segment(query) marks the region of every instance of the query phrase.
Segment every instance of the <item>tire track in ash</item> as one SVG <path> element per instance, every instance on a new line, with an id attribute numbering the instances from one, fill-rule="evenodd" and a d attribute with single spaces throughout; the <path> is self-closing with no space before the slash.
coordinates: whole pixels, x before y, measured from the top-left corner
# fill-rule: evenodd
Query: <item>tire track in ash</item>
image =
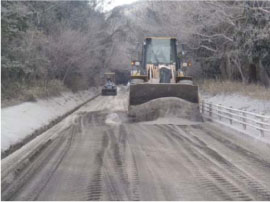
<path id="1" fill-rule="evenodd" d="M 107 131 L 110 141 L 110 145 L 107 151 L 105 156 L 104 171 L 105 176 L 104 177 L 106 189 L 109 190 L 109 191 L 106 196 L 108 199 L 105 200 L 123 200 L 124 193 L 122 192 L 123 188 L 124 187 L 120 187 L 121 185 L 122 174 L 119 170 L 119 168 L 121 169 L 122 162 L 118 156 L 119 150 L 118 141 L 115 135 L 115 129 L 117 133 L 119 128 L 115 127 L 117 128 L 111 128 Z M 121 174 L 120 176 L 118 175 Z"/>
<path id="2" fill-rule="evenodd" d="M 157 158 L 162 158 L 162 154 L 158 148 L 156 152 L 156 147 L 163 147 L 163 141 L 160 145 L 160 139 L 154 135 L 157 131 L 153 130 L 153 127 L 146 125 L 136 123 L 127 125 L 128 131 L 128 144 L 131 151 L 134 164 L 135 167 L 133 169 L 130 173 L 134 173 L 133 175 L 131 174 L 130 176 L 134 176 L 132 183 L 138 195 L 133 196 L 138 198 L 138 200 L 166 200 L 166 196 L 163 193 L 167 191 L 166 186 L 167 188 L 166 182 L 159 180 L 163 177 L 159 176 L 162 175 L 166 181 L 166 172 L 163 176 L 162 171 L 168 172 L 157 162 Z M 154 154 L 160 154 L 158 157 Z M 168 180 L 169 184 L 171 182 Z"/>
<path id="3" fill-rule="evenodd" d="M 210 162 L 215 165 L 216 165 L 217 169 L 218 170 L 222 169 L 224 171 L 222 171 L 229 179 L 233 180 L 234 184 L 237 184 L 238 188 L 234 187 L 235 192 L 231 193 L 237 197 L 240 195 L 240 200 L 243 200 L 245 198 L 244 195 L 243 190 L 239 191 L 241 186 L 241 189 L 245 189 L 249 194 L 246 193 L 246 197 L 248 197 L 244 200 L 248 200 L 252 199 L 247 195 L 252 194 L 256 199 L 257 200 L 268 200 L 270 199 L 270 195 L 268 190 L 261 184 L 255 179 L 239 168 L 226 159 L 216 151 L 207 146 L 204 146 L 196 143 L 190 140 L 189 138 L 185 137 L 185 139 L 189 142 L 196 148 L 197 148 L 204 157 L 206 161 Z M 181 127 L 177 127 L 180 133 L 181 129 L 189 136 L 193 136 L 191 132 L 190 132 L 192 128 L 190 127 Z M 212 158 L 215 162 L 211 161 Z"/>
<path id="4" fill-rule="evenodd" d="M 80 127 L 75 136 L 74 140 L 68 153 L 54 175 L 53 179 L 50 182 L 39 198 L 39 199 L 44 200 L 88 200 L 88 192 L 89 178 L 94 175 L 95 167 L 95 159 L 96 155 L 99 151 L 102 140 L 104 129 L 96 127 L 92 127 L 84 124 L 87 118 L 87 114 L 80 114 L 77 119 Z M 98 136 L 94 135 L 98 133 Z"/>
<path id="5" fill-rule="evenodd" d="M 221 137 L 220 135 L 215 135 L 215 131 L 210 128 L 207 128 L 203 126 L 199 125 L 193 125 L 192 128 L 193 129 L 197 131 L 203 132 L 219 142 L 228 148 L 238 153 L 239 153 L 255 163 L 259 163 L 261 164 L 268 169 L 270 169 L 270 162 L 268 162 L 264 160 L 257 157 L 257 155 L 251 152 L 229 140 Z"/>
<path id="6" fill-rule="evenodd" d="M 88 200 L 93 200 L 95 201 L 100 200 L 100 199 L 102 195 L 102 182 L 103 174 L 102 176 L 103 171 L 102 169 L 103 167 L 105 150 L 106 150 L 108 146 L 109 140 L 107 132 L 104 132 L 103 135 L 102 139 L 102 143 L 100 151 L 96 154 L 95 161 L 96 168 L 93 176 L 89 179 L 90 183 L 87 188 L 88 192 Z"/>
<path id="7" fill-rule="evenodd" d="M 257 200 L 270 200 L 270 190 L 268 189 L 257 180 L 241 169 L 225 159 L 221 162 L 223 166 L 228 168 L 230 172 L 227 173 L 231 174 L 231 177 L 244 187 L 250 192 L 253 193 Z M 258 167 L 263 167 L 267 169 L 269 168 L 269 163 L 263 160 L 256 157 L 252 152 L 248 151 L 247 151 L 243 148 L 231 142 L 230 142 L 228 147 L 236 152 L 240 152 L 242 156 L 246 157 L 252 163 Z M 205 129 L 200 132 L 205 132 L 206 129 L 206 133 L 212 137 L 217 140 L 221 139 L 217 137 L 207 129 L 203 128 Z M 228 145 L 224 143 L 224 141 L 223 140 L 221 143 L 226 146 Z M 214 153 L 214 158 L 218 157 L 216 153 Z M 264 177 L 267 179 L 268 178 L 269 180 L 269 175 Z"/>
<path id="8" fill-rule="evenodd" d="M 133 183 L 131 183 L 131 196 L 130 200 L 133 201 L 139 201 L 140 199 L 140 194 L 138 188 L 140 183 L 139 179 L 137 166 L 134 154 L 132 154 L 132 174 L 131 178 Z"/>
<path id="9" fill-rule="evenodd" d="M 220 187 L 220 189 L 225 191 L 225 192 L 229 192 L 228 196 L 233 197 L 233 200 L 252 200 L 252 198 L 246 193 L 242 190 L 239 189 L 239 188 L 228 181 L 221 175 L 218 178 L 222 178 L 222 180 L 215 180 L 218 179 L 216 177 L 212 175 L 213 171 L 214 164 L 206 158 L 198 153 L 198 151 L 196 148 L 192 147 L 197 144 L 190 139 L 188 138 L 176 131 L 172 127 L 171 134 L 172 134 L 178 137 L 180 135 L 182 139 L 186 142 L 184 145 L 189 145 L 191 146 L 189 151 L 192 156 L 198 160 L 198 165 L 200 165 L 203 169 L 202 171 L 204 174 L 208 179 L 212 179 L 211 181 L 215 183 L 216 185 Z M 211 186 L 212 189 L 213 187 L 206 179 L 202 179 L 204 184 L 206 181 L 207 186 Z M 187 127 L 181 126 L 181 128 L 185 128 Z M 227 188 L 230 187 L 229 189 L 225 189 L 223 188 Z M 193 136 L 189 134 L 189 137 Z M 206 145 L 204 142 L 202 145 Z M 190 143 L 191 144 L 186 144 L 186 143 Z M 219 190 L 219 194 L 221 193 Z"/>
<path id="10" fill-rule="evenodd" d="M 105 115 L 98 111 L 94 111 L 94 112 L 87 113 L 87 117 L 89 117 L 88 120 L 88 125 L 92 125 L 93 127 L 97 126 L 104 125 Z"/>
<path id="11" fill-rule="evenodd" d="M 50 175 L 48 177 L 47 175 L 47 180 L 45 181 L 43 187 L 42 185 L 41 191 L 40 189 L 37 195 L 34 199 L 34 200 L 38 200 L 39 195 L 49 182 L 53 175 L 56 171 L 63 160 L 67 154 L 67 153 L 71 147 L 74 137 L 75 134 L 79 129 L 78 125 L 74 125 L 72 128 L 72 133 L 71 131 L 70 137 L 68 137 L 66 145 L 64 150 L 63 151 L 62 155 L 60 157 L 58 162 L 55 167 L 52 171 Z"/>
<path id="12" fill-rule="evenodd" d="M 102 171 L 103 172 L 102 177 L 102 183 L 104 183 L 104 185 L 103 189 L 104 193 L 102 196 L 102 199 L 100 196 L 100 200 L 108 201 L 117 200 L 117 201 L 120 200 L 118 190 L 116 184 L 114 183 L 114 179 L 112 179 L 115 175 L 112 169 L 112 164 L 110 158 L 111 149 L 112 141 L 112 135 L 114 132 L 113 128 L 111 127 L 109 127 L 105 132 L 108 136 L 108 147 L 105 153 L 104 154 L 103 166 Z"/>
<path id="13" fill-rule="evenodd" d="M 211 194 L 206 194 L 206 196 L 202 196 L 202 198 L 198 199 L 196 200 L 233 200 L 233 198 L 221 188 L 208 176 L 206 171 L 207 171 L 209 165 L 202 163 L 203 159 L 198 154 L 191 146 L 190 144 L 187 144 L 183 137 L 182 137 L 177 134 L 176 134 L 174 130 L 172 130 L 171 126 L 166 125 L 158 126 L 158 127 L 164 131 L 164 135 L 169 141 L 176 149 L 176 150 L 180 150 L 180 153 L 181 161 L 184 161 L 183 165 L 186 165 L 187 168 L 193 168 L 189 170 L 193 173 L 193 175 L 196 181 L 198 181 L 199 190 L 204 190 L 208 193 L 210 192 Z M 207 196 L 211 195 L 211 198 L 207 197 Z M 216 196 L 217 198 L 215 199 L 212 197 Z M 178 181 L 182 181 L 181 179 Z"/>
<path id="14" fill-rule="evenodd" d="M 126 156 L 125 161 L 127 173 L 127 177 L 129 182 L 129 192 L 128 197 L 129 195 L 129 200 L 134 201 L 139 201 L 140 199 L 140 195 L 138 187 L 139 187 L 139 178 L 137 165 L 136 161 L 135 156 L 129 143 L 129 141 L 128 136 L 130 135 L 127 130 L 126 127 L 128 126 L 124 125 L 121 125 L 120 128 L 120 142 L 124 142 L 124 151 Z"/>
<path id="15" fill-rule="evenodd" d="M 248 185 L 247 188 L 262 200 L 270 200 L 270 191 L 269 187 L 268 189 L 259 182 L 256 180 L 251 180 L 251 176 L 250 178 L 248 174 L 244 175 L 239 175 L 240 179 L 243 180 L 245 185 L 247 184 Z M 250 159 L 248 160 L 258 167 L 261 167 L 267 170 L 269 170 L 270 168 L 269 162 L 264 161 L 263 159 L 257 158 L 256 154 L 254 154 L 251 152 L 247 151 L 243 148 L 237 145 L 236 144 L 234 148 L 240 149 L 239 150 L 234 150 L 238 152 L 238 151 L 247 158 Z M 235 167 L 233 167 L 233 171 L 237 173 L 238 170 L 240 170 L 239 168 Z M 266 173 L 268 174 L 266 177 L 264 174 L 265 179 L 270 179 L 269 177 L 269 172 Z M 208 130 L 207 129 L 208 133 L 206 134 L 210 135 Z M 214 135 L 212 134 L 211 134 L 212 137 Z"/>
<path id="16" fill-rule="evenodd" d="M 50 157 L 54 154 L 56 154 L 57 155 L 59 150 L 58 149 L 60 148 L 66 143 L 64 138 L 60 138 L 55 140 L 48 146 L 51 148 L 46 148 L 45 151 L 42 151 L 43 155 L 35 159 L 35 163 L 29 167 L 24 171 L 23 172 L 19 178 L 15 180 L 16 185 L 15 189 L 13 186 L 13 190 L 9 191 L 9 187 L 7 187 L 7 190 L 2 190 L 2 193 L 1 200 L 30 200 L 34 200 L 34 199 L 39 191 L 40 190 L 40 186 L 34 187 L 34 191 L 30 193 L 24 194 L 24 196 L 21 196 L 21 194 L 24 190 L 25 186 L 27 185 L 27 181 L 30 181 L 33 177 L 37 175 L 37 171 L 41 168 L 44 162 L 45 161 L 49 161 Z M 45 182 L 47 178 L 47 176 L 46 175 L 44 178 Z M 8 195 L 4 192 L 9 192 Z"/>
<path id="17" fill-rule="evenodd" d="M 88 183 L 87 179 L 89 166 L 93 163 L 93 158 L 87 158 L 86 154 L 87 150 L 90 152 L 89 148 L 86 150 L 89 146 L 87 143 L 87 138 L 89 138 L 89 134 L 85 128 L 84 123 L 86 118 L 85 114 L 80 114 L 77 119 L 73 122 L 79 125 L 79 126 L 68 153 L 55 174 L 55 177 L 50 183 L 47 187 L 50 186 L 50 189 L 46 189 L 41 199 L 46 200 L 87 200 L 87 192 L 86 188 Z M 86 157 L 83 163 L 82 161 L 82 157 L 84 156 Z M 55 186 L 55 184 L 64 184 L 61 186 Z M 49 198 L 46 193 L 52 193 Z M 78 148 L 82 148 L 79 151 Z"/>
<path id="18" fill-rule="evenodd" d="M 138 176 L 136 167 L 133 167 L 137 164 L 132 157 L 131 151 L 128 145 L 127 138 L 127 131 L 124 125 L 120 125 L 119 130 L 115 131 L 118 132 L 117 134 L 113 132 L 110 134 L 111 140 L 111 152 L 108 159 L 108 163 L 113 166 L 112 170 L 114 174 L 109 178 L 109 182 L 112 186 L 116 187 L 117 192 L 117 196 L 113 196 L 113 200 L 117 199 L 118 200 L 139 200 L 139 196 L 137 187 L 138 183 Z M 129 172 L 129 168 L 131 168 L 131 172 Z"/>
<path id="19" fill-rule="evenodd" d="M 45 170 L 45 173 L 43 173 L 41 178 L 37 178 L 38 180 L 39 181 L 35 184 L 37 185 L 31 188 L 33 189 L 30 193 L 26 187 L 24 187 L 29 185 L 27 184 L 21 186 L 21 190 L 15 192 L 17 193 L 12 196 L 13 199 L 9 199 L 12 200 L 37 200 L 44 189 L 49 182 L 61 163 L 65 157 L 68 150 L 69 150 L 73 140 L 73 137 L 78 127 L 77 125 L 72 125 L 62 131 L 58 138 L 56 138 L 50 146 L 44 151 L 40 157 L 40 158 L 36 159 L 29 169 L 32 171 L 31 177 L 28 181 L 35 179 L 35 177 L 44 164 L 51 160 L 54 162 L 47 165 L 52 165 Z M 50 160 L 51 156 L 52 156 L 56 157 Z M 23 194 L 21 193 L 26 192 Z M 65 135 L 68 134 L 68 136 Z"/>
<path id="20" fill-rule="evenodd" d="M 210 169 L 208 169 L 206 173 L 208 174 L 208 176 L 216 180 L 218 183 L 220 185 L 228 191 L 233 198 L 233 200 L 253 200 L 248 191 L 248 193 L 247 194 L 247 190 L 243 190 L 244 187 L 237 184 L 231 175 L 223 176 L 224 173 L 229 173 L 227 172 L 231 171 L 229 167 L 226 169 L 224 169 L 224 165 L 222 163 L 222 167 L 220 167 L 221 163 L 220 161 L 228 161 L 225 159 L 214 150 L 208 147 L 206 143 L 204 143 L 201 139 L 199 142 L 200 144 L 197 143 L 192 141 L 189 138 L 185 137 L 187 141 L 191 143 L 196 148 L 200 148 L 197 150 L 201 156 L 201 157 L 205 163 L 206 166 L 212 164 L 214 168 Z M 198 140 L 198 138 L 194 138 L 194 137 L 190 131 L 190 127 L 179 127 L 178 125 L 178 130 L 181 129 L 186 133 L 184 134 L 188 134 L 188 137 Z M 209 155 L 212 159 L 213 156 L 214 154 L 215 159 L 220 164 L 217 164 L 209 159 Z M 203 152 L 201 151 L 206 151 L 204 150 L 208 151 L 206 156 Z M 216 174 L 213 173 L 216 173 L 212 170 L 217 170 Z M 234 182 L 233 184 L 231 181 L 232 179 Z M 230 181 L 226 180 L 230 178 Z M 222 171 L 221 173 L 221 169 L 223 169 Z"/>
<path id="21" fill-rule="evenodd" d="M 212 169 L 208 171 L 209 176 L 211 176 L 213 178 L 227 190 L 231 193 L 232 193 L 234 199 L 239 200 L 249 201 L 254 200 L 248 196 L 241 190 L 235 186 L 225 178 L 225 177 L 218 173 L 218 171 L 215 171 Z"/>

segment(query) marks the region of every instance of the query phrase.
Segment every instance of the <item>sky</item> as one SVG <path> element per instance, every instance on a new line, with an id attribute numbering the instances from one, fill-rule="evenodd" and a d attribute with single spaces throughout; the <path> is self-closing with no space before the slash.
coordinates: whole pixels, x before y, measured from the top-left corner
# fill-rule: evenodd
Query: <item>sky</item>
<path id="1" fill-rule="evenodd" d="M 130 4 L 136 1 L 139 1 L 137 0 L 111 0 L 111 3 L 106 5 L 105 7 L 105 11 L 108 11 L 114 8 L 115 7 L 123 5 Z"/>

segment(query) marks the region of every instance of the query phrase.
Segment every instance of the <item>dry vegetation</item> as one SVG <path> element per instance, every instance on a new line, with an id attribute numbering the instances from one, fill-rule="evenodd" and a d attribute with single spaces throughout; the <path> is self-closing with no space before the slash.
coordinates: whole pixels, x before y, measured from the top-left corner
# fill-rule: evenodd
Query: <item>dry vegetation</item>
<path id="1" fill-rule="evenodd" d="M 26 101 L 35 102 L 37 99 L 47 97 L 60 95 L 61 92 L 68 91 L 68 88 L 61 81 L 57 80 L 50 80 L 45 86 L 44 83 L 39 82 L 35 82 L 31 84 L 25 84 L 13 83 L 11 87 L 10 85 L 10 90 L 9 88 L 2 90 L 1 101 L 1 108 L 6 107 L 18 104 Z"/>
<path id="2" fill-rule="evenodd" d="M 112 1 L 106 0 L 92 0 L 88 1 L 2 1 L 1 6 L 1 78 L 2 104 L 9 103 L 16 98 L 20 101 L 33 101 L 38 97 L 42 97 L 67 88 L 74 91 L 102 85 L 102 75 L 107 71 L 115 71 L 117 75 L 117 83 L 126 83 L 129 78 L 129 72 L 130 60 L 138 56 L 138 45 L 146 36 L 174 36 L 178 38 L 185 55 L 181 60 L 189 60 L 196 64 L 190 73 L 194 78 L 209 79 L 219 78 L 223 80 L 240 81 L 244 83 L 256 83 L 270 87 L 270 40 L 269 36 L 270 22 L 270 2 L 257 0 L 247 1 L 142 1 L 132 4 L 116 8 L 107 13 L 102 12 L 103 5 Z M 239 92 L 246 95 L 269 98 L 269 90 L 258 86 L 226 81 L 221 83 L 214 82 L 214 93 L 219 85 L 223 92 Z M 232 87 L 226 85 L 231 83 Z"/>
<path id="3" fill-rule="evenodd" d="M 1 6 L 1 88 L 2 94 L 1 96 L 2 106 L 10 105 L 15 102 L 15 104 L 25 101 L 35 101 L 37 98 L 59 94 L 60 91 L 68 89 L 74 91 L 87 89 L 91 86 L 95 86 L 99 85 L 99 76 L 103 66 L 103 59 L 105 52 L 103 45 L 99 43 L 107 37 L 104 31 L 104 24 L 105 22 L 103 14 L 96 10 L 96 4 L 91 4 L 87 1 L 54 1 L 50 2 L 32 1 L 2 1 Z M 95 1 L 90 2 L 95 3 Z"/>
<path id="4" fill-rule="evenodd" d="M 136 42 L 142 42 L 144 37 L 155 36 L 166 36 L 170 37 L 175 36 L 179 42 L 178 51 L 180 47 L 185 53 L 181 60 L 189 60 L 194 64 L 190 76 L 198 76 L 204 79 L 213 79 L 220 78 L 224 80 L 242 81 L 246 83 L 258 83 L 270 87 L 270 42 L 269 38 L 270 20 L 270 1 L 250 0 L 252 1 L 144 1 L 125 7 L 114 9 L 107 19 L 108 26 L 113 36 L 112 41 L 114 45 L 112 50 L 112 56 L 108 63 L 110 67 L 125 69 L 131 56 L 138 57 L 136 48 L 141 49 L 141 47 L 137 47 Z"/>
<path id="5" fill-rule="evenodd" d="M 225 80 L 226 81 L 218 80 L 212 80 L 208 80 L 198 81 L 198 82 L 201 92 L 205 93 L 209 93 L 213 95 L 222 94 L 237 94 L 246 96 L 257 99 L 264 100 L 270 100 L 270 89 L 260 85 L 256 84 L 245 84 L 241 82 Z"/>

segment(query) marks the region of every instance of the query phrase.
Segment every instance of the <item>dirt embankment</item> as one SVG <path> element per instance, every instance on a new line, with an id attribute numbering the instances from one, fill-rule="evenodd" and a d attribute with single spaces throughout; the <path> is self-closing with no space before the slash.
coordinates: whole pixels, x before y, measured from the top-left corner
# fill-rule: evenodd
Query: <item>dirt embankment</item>
<path id="1" fill-rule="evenodd" d="M 151 121 L 156 120 L 162 118 L 169 118 L 167 119 L 174 118 L 179 118 L 184 119 L 195 122 L 199 121 L 199 122 L 203 120 L 199 110 L 199 105 L 197 104 L 191 103 L 179 98 L 170 97 L 168 98 L 162 98 L 156 99 L 140 105 L 132 106 L 129 107 L 129 116 L 131 116 L 132 117 L 134 121 Z"/>
<path id="2" fill-rule="evenodd" d="M 71 93 L 64 93 L 60 96 L 49 98 L 51 99 L 41 99 L 34 103 L 28 102 L 18 105 L 6 108 L 1 110 L 2 116 L 1 143 L 1 147 L 2 159 L 6 156 L 19 148 L 23 145 L 42 133 L 75 111 L 80 107 L 100 93 L 99 89 L 93 88 L 86 91 L 82 91 L 75 94 L 70 92 Z M 14 127 L 14 123 L 16 123 L 16 127 Z"/>

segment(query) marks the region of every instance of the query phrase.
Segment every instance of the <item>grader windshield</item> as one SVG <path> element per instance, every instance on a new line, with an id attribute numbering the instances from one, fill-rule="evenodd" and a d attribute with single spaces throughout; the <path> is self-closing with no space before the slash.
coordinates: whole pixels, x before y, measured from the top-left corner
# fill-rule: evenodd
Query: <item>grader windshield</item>
<path id="1" fill-rule="evenodd" d="M 146 39 L 146 64 L 171 64 L 176 62 L 176 40 L 174 39 L 161 39 L 150 38 Z"/>

